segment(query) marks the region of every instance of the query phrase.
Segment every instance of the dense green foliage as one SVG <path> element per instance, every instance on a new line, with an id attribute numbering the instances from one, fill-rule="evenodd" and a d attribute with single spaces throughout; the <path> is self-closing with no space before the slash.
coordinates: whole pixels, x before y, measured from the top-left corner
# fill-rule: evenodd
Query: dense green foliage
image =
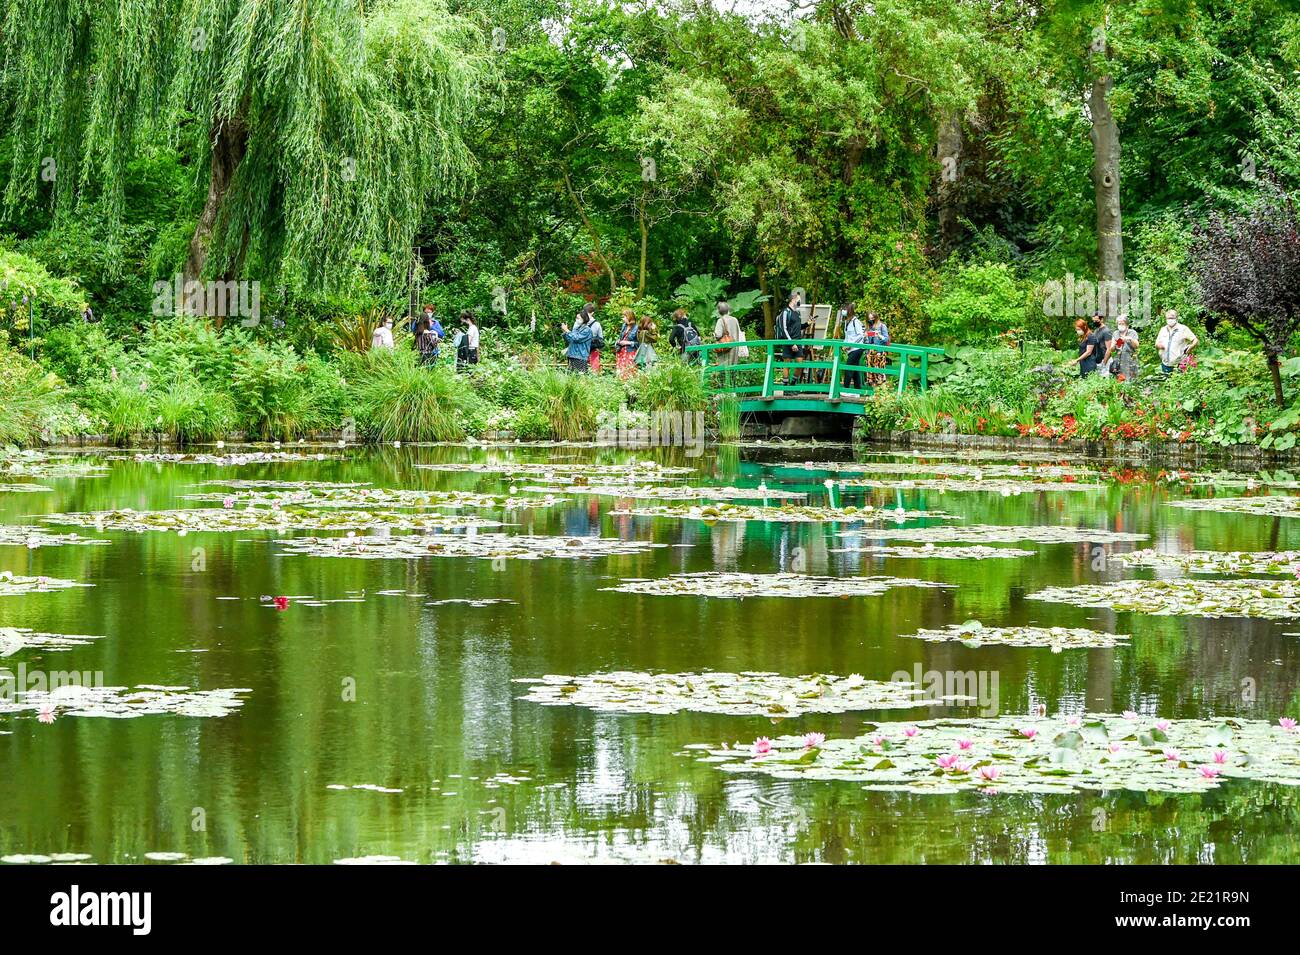
<path id="1" fill-rule="evenodd" d="M 1091 94 L 1105 78 L 1118 139 L 1124 273 L 1137 297 L 1125 306 L 1148 344 L 1155 315 L 1173 306 L 1211 349 L 1246 367 L 1253 341 L 1206 306 L 1197 236 L 1222 215 L 1249 215 L 1300 184 L 1300 11 L 1284 0 L 1157 0 L 1139 5 L 1086 0 L 819 0 L 794 12 L 739 14 L 689 0 L 613 5 L 596 0 L 266 0 L 0 1 L 0 170 L 2 193 L 0 332 L 63 379 L 76 403 L 59 421 L 85 417 L 120 438 L 140 429 L 189 440 L 234 429 L 281 440 L 350 420 L 369 438 L 452 437 L 508 429 L 523 437 L 587 433 L 620 407 L 694 411 L 706 403 L 693 374 L 667 364 L 631 384 L 558 377 L 559 325 L 593 299 L 610 337 L 625 306 L 658 322 L 662 341 L 672 308 L 685 307 L 707 336 L 715 302 L 726 297 L 752 337 L 762 337 L 786 294 L 880 312 L 897 341 L 997 349 L 999 337 L 1035 348 L 1073 346 L 1072 321 L 1095 300 L 1051 293 L 1099 278 Z M 469 307 L 485 332 L 485 363 L 469 378 L 422 374 L 406 354 L 358 359 L 381 315 L 403 318 L 418 301 L 434 303 L 445 324 Z M 176 305 L 154 287 L 179 275 L 256 285 L 261 314 L 158 325 Z M 983 417 L 1033 425 L 1028 396 L 1000 396 Z M 970 404 L 985 368 L 944 384 Z M 79 322 L 88 304 L 101 324 Z"/>

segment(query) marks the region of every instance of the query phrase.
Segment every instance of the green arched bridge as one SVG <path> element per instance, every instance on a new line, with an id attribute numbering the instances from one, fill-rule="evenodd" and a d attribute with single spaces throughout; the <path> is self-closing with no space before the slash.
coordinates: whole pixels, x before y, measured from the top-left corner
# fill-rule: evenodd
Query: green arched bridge
<path id="1" fill-rule="evenodd" d="M 686 351 L 699 354 L 706 388 L 713 395 L 728 395 L 739 399 L 740 412 L 762 412 L 862 414 L 864 403 L 876 389 L 868 383 L 868 375 L 886 376 L 887 386 L 901 394 L 911 381 L 923 391 L 928 388 L 929 360 L 943 354 L 943 349 L 922 346 L 849 344 L 841 340 L 803 339 L 799 340 L 758 340 L 739 343 L 711 343 L 689 346 Z M 846 354 L 861 350 L 860 363 L 870 351 L 885 355 L 884 368 L 848 363 Z M 718 360 L 742 347 L 748 347 L 748 358 L 737 358 L 735 364 L 723 364 Z M 783 358 L 784 349 L 795 343 L 804 353 L 801 360 Z M 849 381 L 856 374 L 858 381 Z"/>

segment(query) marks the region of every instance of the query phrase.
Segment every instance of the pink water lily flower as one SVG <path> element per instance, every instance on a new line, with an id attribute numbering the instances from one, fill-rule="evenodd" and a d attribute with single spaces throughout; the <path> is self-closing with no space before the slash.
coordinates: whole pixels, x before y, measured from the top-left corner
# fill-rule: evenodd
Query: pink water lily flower
<path id="1" fill-rule="evenodd" d="M 1175 762 L 1180 760 L 1180 754 L 1178 750 L 1174 749 L 1164 749 L 1164 756 L 1167 761 Z"/>
<path id="2" fill-rule="evenodd" d="M 904 735 L 909 738 L 915 737 L 919 731 L 916 726 L 907 726 L 903 731 Z"/>
<path id="3" fill-rule="evenodd" d="M 984 781 L 993 782 L 1000 778 L 1001 770 L 995 766 L 982 766 L 979 770 L 979 775 Z"/>
<path id="4" fill-rule="evenodd" d="M 1068 716 L 1065 721 L 1067 726 L 1075 727 L 1080 726 L 1082 721 L 1080 716 Z"/>
<path id="5" fill-rule="evenodd" d="M 753 744 L 753 751 L 757 757 L 767 755 L 772 751 L 772 743 L 770 739 L 766 737 L 758 737 Z"/>
<path id="6" fill-rule="evenodd" d="M 955 754 L 947 754 L 949 755 L 939 756 L 936 761 L 940 768 L 946 769 L 950 769 L 958 764 L 960 757 Z"/>
<path id="7" fill-rule="evenodd" d="M 1297 722 L 1294 718 L 1286 717 L 1281 717 L 1279 720 L 1279 725 L 1284 729 L 1288 731 L 1294 731 L 1297 726 Z"/>
<path id="8" fill-rule="evenodd" d="M 1031 741 L 1035 739 L 1038 734 L 1038 730 L 1031 728 L 1023 728 L 1018 731 L 1023 737 Z"/>
<path id="9" fill-rule="evenodd" d="M 1137 719 L 1138 715 L 1135 711 L 1129 710 L 1125 710 L 1122 715 L 1124 719 L 1132 721 Z"/>
<path id="10" fill-rule="evenodd" d="M 973 745 L 973 741 L 969 739 L 959 739 L 957 743 L 959 750 L 970 750 Z"/>
<path id="11" fill-rule="evenodd" d="M 54 722 L 56 718 L 56 713 L 53 705 L 49 703 L 45 703 L 41 705 L 38 715 L 38 721 L 44 724 L 50 724 Z"/>
<path id="12" fill-rule="evenodd" d="M 1155 722 L 1155 728 L 1162 732 L 1166 732 L 1170 727 L 1169 721 L 1161 719 Z"/>
<path id="13" fill-rule="evenodd" d="M 825 735 L 818 732 L 811 732 L 806 734 L 803 740 L 803 744 L 806 749 L 817 748 L 821 747 L 825 741 Z"/>
<path id="14" fill-rule="evenodd" d="M 235 504 L 235 498 L 227 496 L 223 500 L 223 508 L 228 509 L 234 508 Z"/>
<path id="15" fill-rule="evenodd" d="M 1215 764 L 1222 764 L 1226 763 L 1228 754 L 1226 750 L 1218 749 L 1213 752 L 1212 757 Z"/>
<path id="16" fill-rule="evenodd" d="M 1109 751 L 1113 754 L 1120 752 L 1122 748 L 1120 744 L 1115 742 L 1109 743 Z"/>
<path id="17" fill-rule="evenodd" d="M 874 737 L 872 741 L 873 745 L 879 748 L 884 746 L 886 742 L 886 737 L 879 735 Z"/>
<path id="18" fill-rule="evenodd" d="M 1202 765 L 1198 770 L 1201 776 L 1208 779 L 1212 779 L 1216 778 L 1220 775 L 1221 771 L 1218 766 L 1210 765 Z"/>

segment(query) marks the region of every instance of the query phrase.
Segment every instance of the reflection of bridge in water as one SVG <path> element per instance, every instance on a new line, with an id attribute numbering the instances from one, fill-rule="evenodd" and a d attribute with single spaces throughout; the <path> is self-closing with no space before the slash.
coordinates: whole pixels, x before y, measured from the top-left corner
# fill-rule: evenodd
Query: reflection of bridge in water
<path id="1" fill-rule="evenodd" d="M 803 339 L 796 342 L 785 340 L 759 340 L 740 343 L 713 343 L 688 346 L 688 351 L 701 354 L 703 382 L 711 395 L 736 398 L 741 414 L 765 416 L 771 422 L 790 417 L 852 416 L 862 414 L 866 403 L 877 389 L 887 387 L 901 394 L 913 381 L 922 392 L 928 388 L 929 358 L 943 354 L 943 349 L 909 345 L 872 345 L 825 339 Z M 748 356 L 728 365 L 716 360 L 741 347 L 748 348 Z M 807 357 L 800 359 L 783 357 L 785 348 L 796 343 Z M 862 363 L 870 352 L 884 356 L 883 366 L 871 366 Z M 826 422 L 842 428 L 852 423 L 852 417 Z M 884 376 L 886 383 L 872 386 L 867 375 Z M 857 364 L 850 364 L 846 356 L 858 350 Z"/>

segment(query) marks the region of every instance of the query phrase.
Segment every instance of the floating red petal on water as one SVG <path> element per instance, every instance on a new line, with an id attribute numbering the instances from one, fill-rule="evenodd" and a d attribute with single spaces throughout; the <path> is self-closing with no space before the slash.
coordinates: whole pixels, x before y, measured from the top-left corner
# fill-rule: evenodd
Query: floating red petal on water
<path id="1" fill-rule="evenodd" d="M 273 599 L 275 607 L 279 612 L 288 609 L 289 603 L 289 598 L 285 596 L 278 596 Z"/>

